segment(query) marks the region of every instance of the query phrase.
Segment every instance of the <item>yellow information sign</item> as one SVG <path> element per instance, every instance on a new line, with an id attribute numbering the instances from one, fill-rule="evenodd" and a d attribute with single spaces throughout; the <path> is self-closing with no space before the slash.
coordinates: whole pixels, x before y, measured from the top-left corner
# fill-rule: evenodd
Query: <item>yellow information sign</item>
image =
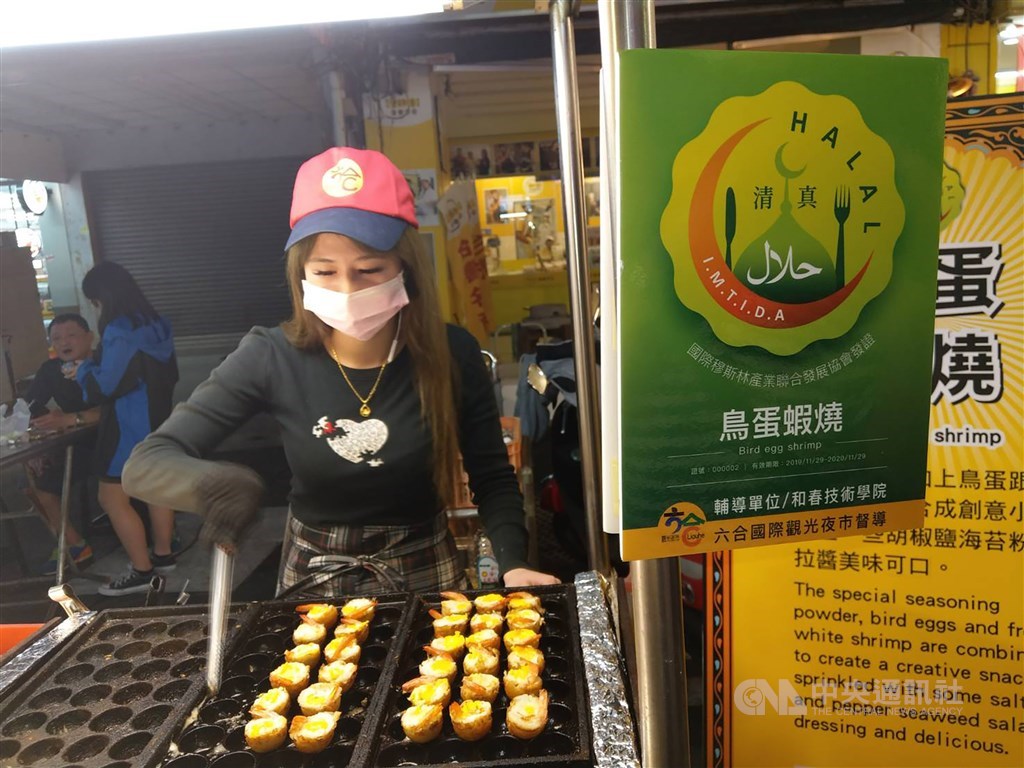
<path id="1" fill-rule="evenodd" d="M 954 101 L 948 109 L 936 317 L 925 526 L 916 529 L 718 554 L 709 559 L 709 695 L 708 764 L 714 766 L 793 766 L 1018 767 L 1024 765 L 1024 439 L 1022 432 L 1022 363 L 1024 340 L 1024 150 L 1019 133 L 1024 118 L 1024 95 Z"/>
<path id="2" fill-rule="evenodd" d="M 476 192 L 472 182 L 457 182 L 452 184 L 438 202 L 438 209 L 446 227 L 449 276 L 453 296 L 452 307 L 456 322 L 469 330 L 485 348 L 488 344 L 490 335 L 494 329 L 492 299 L 489 285 L 485 251 L 478 216 Z"/>

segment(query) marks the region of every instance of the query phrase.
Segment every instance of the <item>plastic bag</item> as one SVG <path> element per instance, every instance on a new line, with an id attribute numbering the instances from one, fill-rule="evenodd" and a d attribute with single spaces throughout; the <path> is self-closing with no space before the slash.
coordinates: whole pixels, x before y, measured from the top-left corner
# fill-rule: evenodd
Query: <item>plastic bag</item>
<path id="1" fill-rule="evenodd" d="M 27 432 L 31 418 L 30 407 L 24 399 L 18 398 L 8 416 L 7 404 L 0 405 L 0 435 L 3 439 L 16 440 Z"/>

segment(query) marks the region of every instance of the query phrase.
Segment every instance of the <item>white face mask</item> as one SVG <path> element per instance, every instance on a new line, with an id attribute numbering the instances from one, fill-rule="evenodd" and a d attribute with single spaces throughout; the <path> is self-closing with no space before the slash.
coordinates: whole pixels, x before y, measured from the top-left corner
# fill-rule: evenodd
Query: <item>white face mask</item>
<path id="1" fill-rule="evenodd" d="M 405 286 L 403 273 L 399 273 L 396 277 L 384 283 L 351 293 L 344 293 L 317 286 L 305 280 L 302 281 L 304 308 L 313 313 L 325 323 L 348 336 L 365 341 L 376 335 L 409 301 Z"/>

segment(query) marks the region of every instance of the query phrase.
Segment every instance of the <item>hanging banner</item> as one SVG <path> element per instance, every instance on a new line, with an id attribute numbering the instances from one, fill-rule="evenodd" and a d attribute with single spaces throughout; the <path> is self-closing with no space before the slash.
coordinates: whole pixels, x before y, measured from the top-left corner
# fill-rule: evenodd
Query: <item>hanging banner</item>
<path id="1" fill-rule="evenodd" d="M 871 534 L 867 537 L 714 554 L 710 559 L 708 637 L 708 766 L 807 766 L 823 768 L 951 768 L 1024 765 L 1024 398 L 1024 139 L 1024 94 L 952 101 L 947 111 L 938 271 L 925 525 L 919 529 Z"/>
<path id="2" fill-rule="evenodd" d="M 397 73 L 398 82 L 392 84 L 393 92 L 385 94 L 364 94 L 363 105 L 365 119 L 379 124 L 385 128 L 408 127 L 432 122 L 434 113 L 429 71 L 425 68 L 403 70 Z"/>
<path id="3" fill-rule="evenodd" d="M 651 558 L 911 528 L 923 520 L 936 267 L 935 263 L 946 71 L 940 60 L 766 53 L 637 50 L 622 53 L 620 65 L 620 197 L 621 261 L 619 323 L 622 557 Z"/>
<path id="4" fill-rule="evenodd" d="M 494 329 L 492 300 L 488 278 L 486 255 L 480 227 L 476 191 L 473 182 L 457 182 L 452 184 L 437 202 L 437 208 L 444 222 L 447 237 L 446 248 L 452 294 L 452 306 L 456 322 L 469 330 L 486 349 L 490 346 L 490 335 Z"/>

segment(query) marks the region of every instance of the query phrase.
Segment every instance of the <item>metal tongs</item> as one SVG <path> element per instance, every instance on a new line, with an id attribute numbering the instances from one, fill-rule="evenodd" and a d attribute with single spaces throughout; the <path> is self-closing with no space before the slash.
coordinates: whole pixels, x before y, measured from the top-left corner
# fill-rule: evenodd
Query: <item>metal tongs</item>
<path id="1" fill-rule="evenodd" d="M 218 545 L 214 545 L 213 549 L 210 582 L 210 595 L 207 679 L 207 684 L 210 695 L 216 695 L 221 685 L 233 575 L 234 555 Z"/>

